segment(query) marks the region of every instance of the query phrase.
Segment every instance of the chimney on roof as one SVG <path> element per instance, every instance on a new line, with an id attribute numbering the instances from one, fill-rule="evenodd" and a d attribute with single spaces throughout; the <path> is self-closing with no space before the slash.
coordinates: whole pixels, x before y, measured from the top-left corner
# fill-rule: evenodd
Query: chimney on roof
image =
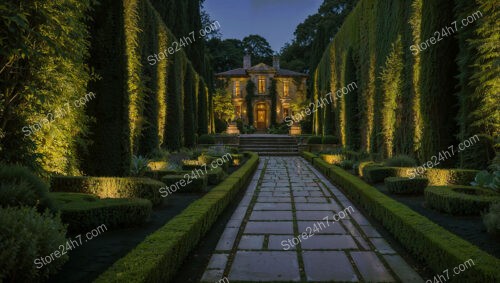
<path id="1" fill-rule="evenodd" d="M 243 67 L 244 69 L 248 69 L 251 68 L 251 56 L 250 54 L 246 54 L 244 57 L 243 62 Z"/>
<path id="2" fill-rule="evenodd" d="M 277 70 L 281 69 L 280 68 L 280 65 L 279 56 L 275 55 L 274 57 L 273 55 L 273 68 Z"/>

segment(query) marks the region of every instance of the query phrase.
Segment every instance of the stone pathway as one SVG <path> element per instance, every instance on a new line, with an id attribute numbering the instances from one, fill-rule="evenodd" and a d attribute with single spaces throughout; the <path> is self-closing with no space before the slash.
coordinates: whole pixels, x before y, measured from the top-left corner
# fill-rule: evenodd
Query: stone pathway
<path id="1" fill-rule="evenodd" d="M 203 276 L 201 282 L 216 282 L 225 277 L 231 282 L 404 282 L 424 282 L 420 276 L 398 255 L 377 231 L 347 198 L 321 174 L 300 157 L 261 157 L 261 162 L 241 202 L 229 221 Z"/>

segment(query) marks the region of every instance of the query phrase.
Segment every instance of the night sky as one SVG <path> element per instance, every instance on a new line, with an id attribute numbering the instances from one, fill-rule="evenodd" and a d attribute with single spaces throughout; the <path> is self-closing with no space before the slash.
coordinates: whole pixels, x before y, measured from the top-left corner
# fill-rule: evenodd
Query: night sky
<path id="1" fill-rule="evenodd" d="M 293 38 L 293 34 L 297 25 L 302 22 L 310 15 L 316 13 L 323 0 L 234 0 L 230 1 L 226 0 L 205 0 L 204 6 L 213 21 L 219 21 L 221 26 L 220 30 L 222 34 L 222 39 L 231 38 L 241 39 L 250 34 L 258 34 L 266 38 L 275 52 L 278 52 L 286 42 L 290 42 Z"/>

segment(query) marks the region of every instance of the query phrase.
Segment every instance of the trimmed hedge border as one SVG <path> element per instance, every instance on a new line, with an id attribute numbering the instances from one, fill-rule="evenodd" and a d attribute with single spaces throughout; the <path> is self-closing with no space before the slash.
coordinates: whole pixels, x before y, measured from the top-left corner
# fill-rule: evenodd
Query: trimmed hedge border
<path id="1" fill-rule="evenodd" d="M 474 180 L 476 175 L 479 171 L 478 170 L 462 169 L 438 169 L 434 168 L 428 169 L 421 175 L 412 174 L 416 167 L 388 167 L 375 164 L 369 164 L 364 167 L 363 172 L 363 177 L 367 179 L 368 181 L 373 183 L 382 182 L 387 177 L 418 177 L 427 178 L 430 186 L 463 185 L 467 186 Z M 367 171 L 373 171 L 372 175 Z M 376 167 L 380 169 L 371 169 Z"/>
<path id="2" fill-rule="evenodd" d="M 73 233 L 77 233 L 89 231 L 100 225 L 105 224 L 107 228 L 121 227 L 120 228 L 139 225 L 145 222 L 150 218 L 152 211 L 152 205 L 150 201 L 145 199 L 100 199 L 94 195 L 75 193 L 51 193 L 50 195 L 60 212 L 62 222 L 68 224 L 68 230 Z M 64 201 L 69 199 L 69 203 Z"/>
<path id="3" fill-rule="evenodd" d="M 490 190 L 481 188 L 466 186 L 435 186 L 433 187 L 428 187 L 425 191 L 425 198 L 426 204 L 430 207 L 439 211 L 455 215 L 477 215 L 488 210 L 491 204 L 496 203 L 500 203 L 500 195 Z M 468 190 L 481 193 L 478 195 L 472 195 L 464 193 L 461 193 L 457 190 Z"/>
<path id="4" fill-rule="evenodd" d="M 177 189 L 176 193 L 194 193 L 192 192 L 198 193 L 207 191 L 207 176 L 203 175 L 196 178 L 185 178 L 185 175 L 167 175 L 161 178 L 164 184 L 165 182 L 166 187 L 170 187 L 177 184 L 178 189 Z M 190 176 L 193 174 L 187 174 Z"/>
<path id="5" fill-rule="evenodd" d="M 76 176 L 52 176 L 50 182 L 51 182 L 50 189 L 51 192 L 63 192 L 82 193 L 95 195 L 101 198 L 141 198 L 150 200 L 153 205 L 159 205 L 163 200 L 158 189 L 166 185 L 159 181 L 147 178 L 113 177 L 98 177 Z"/>
<path id="6" fill-rule="evenodd" d="M 477 247 L 450 232 L 404 205 L 385 195 L 359 178 L 336 166 L 327 165 L 328 168 L 323 168 L 319 171 L 328 171 L 327 177 L 339 186 L 343 192 L 350 196 L 352 200 L 369 212 L 371 216 L 377 220 L 414 256 L 438 273 L 452 266 L 456 266 L 472 258 L 476 264 L 473 268 L 475 272 L 465 272 L 454 278 L 458 282 L 500 282 L 500 274 L 498 270 L 500 260 L 481 250 Z M 315 163 L 314 167 L 321 167 L 325 164 Z"/>
<path id="7" fill-rule="evenodd" d="M 247 184 L 258 165 L 259 161 L 258 155 L 254 153 L 247 153 L 250 157 L 246 163 L 203 197 L 189 205 L 184 211 L 148 237 L 133 250 L 116 262 L 106 271 L 93 282 L 169 282 L 175 274 L 184 260 L 213 225 L 219 216 L 236 196 Z"/>
<path id="8" fill-rule="evenodd" d="M 399 177 L 387 177 L 384 181 L 387 188 L 389 192 L 396 194 L 423 194 L 425 189 L 428 185 L 428 179 L 424 178 L 416 178 L 412 179 Z"/>

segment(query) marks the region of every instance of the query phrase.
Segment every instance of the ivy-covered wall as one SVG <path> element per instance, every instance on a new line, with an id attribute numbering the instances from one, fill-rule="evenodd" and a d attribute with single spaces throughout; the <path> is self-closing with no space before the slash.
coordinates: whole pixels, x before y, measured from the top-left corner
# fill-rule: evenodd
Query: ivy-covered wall
<path id="1" fill-rule="evenodd" d="M 89 108 L 89 115 L 96 118 L 92 130 L 93 134 L 92 138 L 93 142 L 86 159 L 87 173 L 95 175 L 123 175 L 129 171 L 132 155 L 146 155 L 162 147 L 175 150 L 185 146 L 192 146 L 195 142 L 195 136 L 200 119 L 195 109 L 197 102 L 199 76 L 183 50 L 175 50 L 174 42 L 179 42 L 163 21 L 159 13 L 148 0 L 130 0 L 114 1 L 108 0 L 95 7 L 91 38 L 92 43 L 90 64 L 101 78 L 91 85 L 100 95 Z M 207 128 L 206 120 L 201 119 L 200 127 Z M 170 53 L 166 51 L 172 46 L 174 52 Z M 207 110 L 199 111 L 207 116 Z M 151 60 L 152 56 L 159 59 Z M 200 107 L 206 107 L 206 103 Z"/>
<path id="2" fill-rule="evenodd" d="M 500 48 L 495 42 L 498 38 L 494 31 L 500 29 L 498 5 L 486 0 L 465 1 L 461 0 L 449 1 L 444 0 L 430 1 L 418 0 L 404 1 L 361 0 L 349 16 L 325 52 L 314 74 L 314 101 L 331 92 L 336 99 L 327 107 L 323 107 L 314 117 L 314 131 L 319 134 L 332 130 L 345 147 L 372 153 L 380 153 L 387 157 L 397 154 L 410 154 L 424 161 L 453 145 L 479 133 L 491 140 L 498 136 L 500 119 L 498 111 L 500 88 L 498 81 L 499 66 Z M 459 30 L 419 52 L 409 48 L 435 36 L 448 26 L 452 26 L 452 21 L 458 21 Z M 487 156 L 477 147 L 460 154 L 460 165 L 465 167 L 474 159 L 476 164 L 486 164 L 493 156 Z M 461 29 L 461 21 L 479 10 L 483 15 Z M 352 82 L 356 82 L 357 88 L 345 94 L 334 95 Z"/>

